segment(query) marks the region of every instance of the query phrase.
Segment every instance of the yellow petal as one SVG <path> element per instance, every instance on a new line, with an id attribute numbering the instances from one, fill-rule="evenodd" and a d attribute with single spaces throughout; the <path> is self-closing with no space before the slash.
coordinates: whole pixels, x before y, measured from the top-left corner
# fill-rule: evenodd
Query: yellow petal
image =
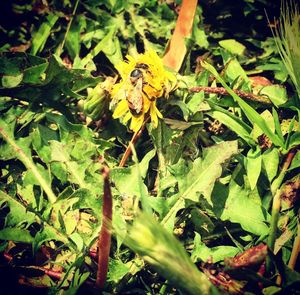
<path id="1" fill-rule="evenodd" d="M 114 119 L 119 118 L 121 117 L 129 110 L 128 105 L 126 100 L 121 100 L 118 104 L 115 110 L 114 109 L 113 118 L 116 118 Z"/>
<path id="2" fill-rule="evenodd" d="M 151 103 L 151 101 L 146 97 L 148 96 L 143 96 L 144 104 L 143 109 L 143 113 L 147 113 L 149 110 Z"/>
<path id="3" fill-rule="evenodd" d="M 159 118 L 162 119 L 163 117 L 163 116 L 159 110 L 158 110 L 156 106 L 154 106 L 155 108 L 156 113 Z"/>
<path id="4" fill-rule="evenodd" d="M 132 115 L 130 111 L 128 112 L 127 113 L 123 119 L 123 123 L 125 124 L 131 119 Z"/>
<path id="5" fill-rule="evenodd" d="M 154 128 L 156 128 L 158 124 L 158 118 L 156 112 L 155 108 L 156 109 L 155 103 L 152 103 L 150 108 L 150 112 L 151 122 L 152 123 Z"/>
<path id="6" fill-rule="evenodd" d="M 135 132 L 139 131 L 139 130 L 141 127 L 144 121 L 144 114 L 140 115 L 139 117 L 135 117 L 133 116 L 131 121 L 130 128 L 132 130 Z"/>

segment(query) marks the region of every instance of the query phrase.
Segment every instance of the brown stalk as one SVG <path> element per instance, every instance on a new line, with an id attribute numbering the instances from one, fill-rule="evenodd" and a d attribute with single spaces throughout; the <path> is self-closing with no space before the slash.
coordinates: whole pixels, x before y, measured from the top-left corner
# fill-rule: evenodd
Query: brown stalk
<path id="1" fill-rule="evenodd" d="M 139 130 L 133 134 L 132 138 L 125 151 L 119 164 L 119 167 L 124 167 L 128 158 L 131 154 L 132 151 L 131 146 L 132 145 L 134 146 L 135 144 L 142 134 L 143 131 L 145 127 L 147 122 L 149 121 L 150 117 L 148 116 L 145 120 L 143 124 Z"/>
<path id="2" fill-rule="evenodd" d="M 96 288 L 103 289 L 106 280 L 108 269 L 108 265 L 109 257 L 111 242 L 111 234 L 112 212 L 112 197 L 109 180 L 109 169 L 105 166 L 102 171 L 102 173 L 104 180 L 104 192 L 103 196 L 102 219 L 102 224 L 98 240 L 98 265 L 96 281 Z"/>
<path id="3" fill-rule="evenodd" d="M 50 269 L 38 266 L 29 266 L 24 268 L 38 270 L 42 272 L 46 275 L 47 275 L 52 278 L 57 279 L 61 279 L 62 277 L 62 272 L 58 271 L 55 271 L 50 268 Z M 3 255 L 5 259 L 9 262 L 11 262 L 13 258 L 13 256 L 7 253 L 4 253 Z"/>
<path id="4" fill-rule="evenodd" d="M 246 92 L 239 90 L 233 90 L 236 94 L 242 98 L 252 101 L 261 103 L 266 104 L 271 104 L 271 101 L 267 98 L 263 96 L 256 95 L 252 93 Z M 191 92 L 200 92 L 202 91 L 206 93 L 224 95 L 229 95 L 228 91 L 225 88 L 221 87 L 205 87 L 199 86 L 201 87 L 193 87 L 188 90 Z"/>
<path id="5" fill-rule="evenodd" d="M 289 268 L 294 269 L 296 264 L 297 259 L 299 254 L 300 248 L 300 225 L 298 222 L 298 226 L 297 235 L 294 241 L 293 246 L 293 247 L 290 259 L 288 264 Z"/>
<path id="6" fill-rule="evenodd" d="M 185 43 L 185 39 L 191 36 L 193 23 L 198 1 L 196 0 L 183 0 L 182 3 L 179 14 L 176 24 L 175 29 L 169 43 L 165 54 L 163 60 L 164 65 L 178 72 L 182 64 L 187 51 L 187 48 Z"/>

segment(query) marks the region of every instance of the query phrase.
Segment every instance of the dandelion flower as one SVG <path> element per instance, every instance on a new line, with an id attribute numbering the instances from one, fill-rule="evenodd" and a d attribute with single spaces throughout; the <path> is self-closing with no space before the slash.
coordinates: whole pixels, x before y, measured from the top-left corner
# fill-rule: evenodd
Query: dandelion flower
<path id="1" fill-rule="evenodd" d="M 156 106 L 156 100 L 162 96 L 167 97 L 170 91 L 174 89 L 176 82 L 176 77 L 170 72 L 165 69 L 161 60 L 154 50 L 150 50 L 143 54 L 139 54 L 134 58 L 131 56 L 126 56 L 126 61 L 121 62 L 116 68 L 121 76 L 121 80 L 119 83 L 115 84 L 111 94 L 112 96 L 112 101 L 111 105 L 114 109 L 113 118 L 120 118 L 124 124 L 131 120 L 129 128 L 135 132 L 137 132 L 149 114 L 154 128 L 158 126 L 158 118 L 162 118 L 162 115 Z"/>

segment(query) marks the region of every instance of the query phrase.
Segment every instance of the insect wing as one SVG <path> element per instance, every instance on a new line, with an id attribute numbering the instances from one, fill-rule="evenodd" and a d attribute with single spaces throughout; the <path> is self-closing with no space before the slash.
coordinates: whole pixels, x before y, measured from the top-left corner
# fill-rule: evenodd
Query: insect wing
<path id="1" fill-rule="evenodd" d="M 135 114 L 139 114 L 142 110 L 143 106 L 143 91 L 142 93 L 143 87 L 143 81 L 141 77 L 139 80 L 138 78 L 136 85 L 132 87 L 132 88 L 127 94 L 127 99 L 129 107 Z"/>

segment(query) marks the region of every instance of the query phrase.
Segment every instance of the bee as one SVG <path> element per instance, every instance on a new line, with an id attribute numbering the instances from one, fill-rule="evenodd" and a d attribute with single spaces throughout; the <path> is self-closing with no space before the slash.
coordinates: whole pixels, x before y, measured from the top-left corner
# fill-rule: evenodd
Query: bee
<path id="1" fill-rule="evenodd" d="M 142 112 L 144 103 L 143 96 L 147 94 L 143 91 L 143 86 L 146 84 L 144 75 L 150 73 L 149 70 L 149 66 L 146 64 L 142 63 L 138 63 L 135 67 L 130 74 L 129 78 L 129 82 L 131 87 L 126 91 L 125 95 L 128 105 L 129 109 L 132 114 L 132 115 L 137 116 Z"/>

